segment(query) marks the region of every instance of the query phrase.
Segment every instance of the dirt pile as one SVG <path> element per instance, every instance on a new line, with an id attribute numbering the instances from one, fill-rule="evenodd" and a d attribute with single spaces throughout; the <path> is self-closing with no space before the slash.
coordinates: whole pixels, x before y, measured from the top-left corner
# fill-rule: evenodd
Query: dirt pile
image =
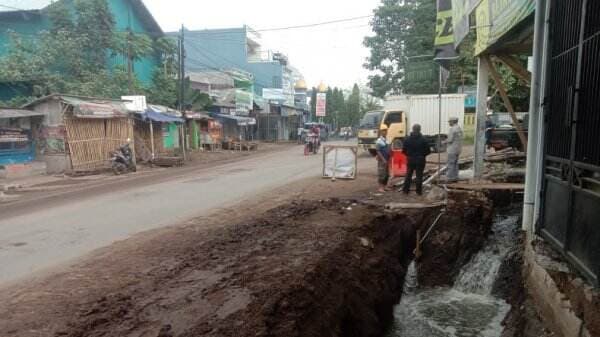
<path id="1" fill-rule="evenodd" d="M 482 248 L 491 229 L 493 212 L 492 203 L 481 193 L 453 191 L 449 195 L 449 204 L 446 211 L 424 242 L 422 246 L 423 256 L 419 259 L 418 270 L 418 280 L 420 286 L 425 287 L 450 286 L 462 267 L 469 261 L 472 256 Z M 426 233 L 438 214 L 432 214 L 429 221 L 425 221 L 420 229 L 422 233 Z"/>
<path id="2" fill-rule="evenodd" d="M 88 306 L 76 308 L 68 321 L 55 329 L 56 336 L 253 336 L 378 336 L 392 318 L 392 307 L 400 298 L 405 269 L 414 241 L 414 233 L 422 218 L 420 214 L 386 215 L 377 208 L 352 201 L 333 200 L 303 201 L 272 210 L 259 219 L 215 230 L 209 236 L 202 232 L 190 233 L 174 247 L 164 249 L 162 263 L 135 277 L 128 286 L 108 291 L 102 296 L 88 298 Z"/>

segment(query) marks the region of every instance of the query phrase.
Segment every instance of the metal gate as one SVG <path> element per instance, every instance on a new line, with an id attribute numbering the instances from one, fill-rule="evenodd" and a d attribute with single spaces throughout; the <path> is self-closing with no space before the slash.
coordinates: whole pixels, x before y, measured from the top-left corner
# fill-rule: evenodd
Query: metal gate
<path id="1" fill-rule="evenodd" d="M 551 54 L 548 75 L 545 117 L 546 129 L 543 202 L 539 234 L 564 253 L 567 258 L 597 287 L 600 274 L 600 0 L 552 0 L 552 7 L 550 28 Z"/>

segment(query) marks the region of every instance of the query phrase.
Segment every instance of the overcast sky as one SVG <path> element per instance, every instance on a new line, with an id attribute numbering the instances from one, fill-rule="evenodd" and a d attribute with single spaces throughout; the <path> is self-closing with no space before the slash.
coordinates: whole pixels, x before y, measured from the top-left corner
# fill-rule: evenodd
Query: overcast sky
<path id="1" fill-rule="evenodd" d="M 239 27 L 245 24 L 257 30 L 309 24 L 371 15 L 381 0 L 304 0 L 300 1 L 282 0 L 227 0 L 205 1 L 175 0 L 143 0 L 165 32 L 179 29 L 182 23 L 189 29 L 201 29 Z M 321 80 L 331 86 L 349 87 L 355 82 L 366 83 L 368 73 L 362 66 L 369 53 L 362 45 L 364 37 L 371 33 L 368 26 L 369 18 L 309 28 L 278 31 L 261 33 L 263 44 L 271 49 L 287 54 L 291 63 L 303 73 L 309 86 L 317 86 Z"/>
<path id="2" fill-rule="evenodd" d="M 381 0 L 302 0 L 298 1 L 286 0 L 217 0 L 213 1 L 195 0 L 143 0 L 165 32 L 178 30 L 183 23 L 189 30 L 200 29 L 240 27 L 245 24 L 257 30 L 310 24 L 371 15 Z M 362 45 L 364 37 L 370 33 L 369 17 L 356 20 L 308 28 L 265 32 L 261 33 L 263 46 L 276 51 L 281 51 L 289 57 L 291 64 L 300 70 L 305 77 L 309 86 L 316 86 L 323 80 L 327 85 L 348 88 L 355 82 L 366 84 L 368 73 L 362 66 L 370 52 Z M 0 0 L 0 5 L 9 6 L 22 9 L 37 8 L 48 4 L 52 0 Z"/>

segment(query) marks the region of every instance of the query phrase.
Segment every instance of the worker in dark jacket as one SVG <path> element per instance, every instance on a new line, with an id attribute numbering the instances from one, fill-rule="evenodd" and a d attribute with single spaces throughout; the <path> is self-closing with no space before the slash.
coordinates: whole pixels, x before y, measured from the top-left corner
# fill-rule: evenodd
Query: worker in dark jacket
<path id="1" fill-rule="evenodd" d="M 405 140 L 403 144 L 403 152 L 408 158 L 407 172 L 404 183 L 403 190 L 405 194 L 409 193 L 411 187 L 413 172 L 416 176 L 416 191 L 418 195 L 422 195 L 422 190 L 423 174 L 426 163 L 426 158 L 430 153 L 430 145 L 421 133 L 421 126 L 418 124 L 414 124 L 411 135 L 407 138 Z"/>

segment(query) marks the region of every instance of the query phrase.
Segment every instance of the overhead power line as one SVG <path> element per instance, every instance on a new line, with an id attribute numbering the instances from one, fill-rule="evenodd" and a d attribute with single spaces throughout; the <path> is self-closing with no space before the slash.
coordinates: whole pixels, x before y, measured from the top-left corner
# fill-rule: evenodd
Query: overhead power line
<path id="1" fill-rule="evenodd" d="M 0 4 L 0 8 L 1 7 L 8 9 L 20 11 L 25 11 L 25 9 L 23 9 L 15 7 L 4 5 Z"/>
<path id="2" fill-rule="evenodd" d="M 258 29 L 253 31 L 260 32 L 278 31 L 285 30 L 296 29 L 309 28 L 319 26 L 332 24 L 346 22 L 359 20 L 373 17 L 373 15 L 369 15 L 365 16 L 361 16 L 335 20 L 315 23 L 302 25 L 291 26 L 274 28 Z"/>

